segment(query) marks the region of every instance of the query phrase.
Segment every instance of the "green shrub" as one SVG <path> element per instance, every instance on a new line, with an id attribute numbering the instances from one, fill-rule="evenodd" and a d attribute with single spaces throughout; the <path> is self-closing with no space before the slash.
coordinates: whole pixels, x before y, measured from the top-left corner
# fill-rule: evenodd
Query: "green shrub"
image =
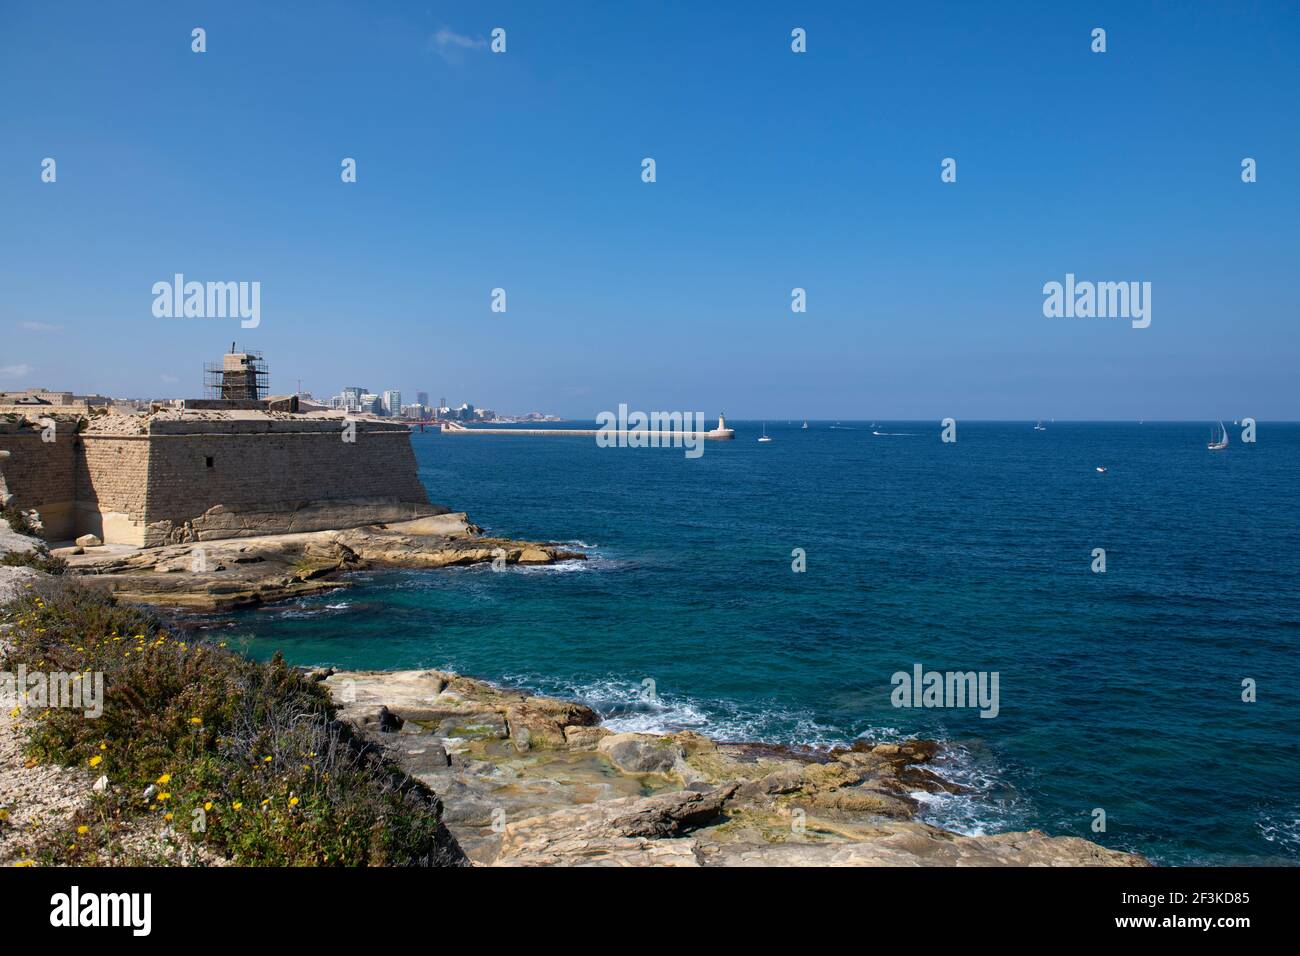
<path id="1" fill-rule="evenodd" d="M 51 708 L 38 716 L 30 736 L 30 753 L 37 759 L 90 768 L 109 777 L 109 795 L 98 801 L 95 820 L 75 820 L 73 828 L 51 835 L 42 844 L 46 863 L 96 863 L 95 837 L 152 817 L 159 830 L 167 828 L 237 865 L 457 865 L 465 858 L 441 822 L 441 804 L 432 793 L 337 719 L 328 692 L 277 657 L 263 664 L 232 653 L 223 646 L 174 634 L 150 614 L 70 581 L 44 582 L 0 612 L 11 624 L 7 667 L 105 674 L 103 716 L 88 719 L 80 709 Z M 91 832 L 74 837 L 75 823 L 99 823 Z"/>
<path id="2" fill-rule="evenodd" d="M 0 555 L 0 565 L 14 567 L 30 567 L 48 574 L 61 575 L 65 573 L 67 566 L 66 560 L 58 556 L 51 555 L 47 547 L 39 544 L 36 548 L 26 551 L 13 551 Z"/>

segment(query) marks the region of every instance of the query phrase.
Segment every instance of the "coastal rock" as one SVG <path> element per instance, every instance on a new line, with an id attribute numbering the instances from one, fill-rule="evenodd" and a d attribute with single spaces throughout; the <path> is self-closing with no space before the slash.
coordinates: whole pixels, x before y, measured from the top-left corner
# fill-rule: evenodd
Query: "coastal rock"
<path id="1" fill-rule="evenodd" d="M 594 711 L 583 705 L 539 697 L 527 697 L 507 709 L 505 714 L 511 740 L 520 751 L 561 748 L 566 744 L 566 726 L 587 726 L 595 724 L 598 718 Z"/>
<path id="2" fill-rule="evenodd" d="M 383 733 L 392 733 L 401 729 L 403 721 L 385 705 L 365 705 L 347 709 L 347 718 L 358 728 Z"/>
<path id="3" fill-rule="evenodd" d="M 615 766 L 626 773 L 646 773 L 669 774 L 685 754 L 676 744 L 666 739 L 643 734 L 625 733 L 611 735 L 601 739 L 597 746 L 597 751 L 608 757 Z"/>
<path id="4" fill-rule="evenodd" d="M 1110 850 L 1076 837 L 1049 837 L 1038 830 L 977 837 L 957 836 L 927 825 L 901 821 L 882 829 L 874 840 L 859 842 L 791 842 L 770 845 L 703 843 L 696 848 L 702 865 L 711 866 L 1083 866 L 1147 866 L 1141 857 Z"/>
<path id="5" fill-rule="evenodd" d="M 96 534 L 84 534 L 75 539 L 75 546 L 83 549 L 101 547 L 103 542 Z"/>
<path id="6" fill-rule="evenodd" d="M 422 779 L 427 775 L 437 773 L 450 766 L 449 756 L 440 739 L 431 735 L 403 736 L 399 742 L 387 748 L 391 757 L 398 761 L 404 770 L 412 775 Z"/>
<path id="7" fill-rule="evenodd" d="M 940 752 L 933 742 L 866 743 L 825 751 L 755 742 L 719 743 L 691 731 L 665 735 L 609 732 L 590 707 L 528 694 L 441 671 L 331 673 L 324 681 L 339 703 L 342 718 L 361 726 L 410 772 L 442 796 L 449 828 L 472 861 L 480 865 L 836 865 L 1146 865 L 1142 857 L 1111 851 L 1077 838 L 1050 837 L 1036 831 L 972 838 L 916 822 L 916 790 L 936 792 L 955 787 L 926 767 Z M 404 720 L 401 734 L 386 734 L 378 729 L 381 706 Z"/>
<path id="8" fill-rule="evenodd" d="M 238 537 L 204 538 L 206 532 L 194 529 L 165 536 L 178 539 L 175 543 L 145 549 L 122 545 L 96 547 L 68 556 L 70 574 L 85 575 L 85 582 L 131 602 L 205 610 L 223 610 L 298 597 L 329 589 L 348 587 L 345 573 L 368 568 L 437 568 L 491 562 L 504 552 L 506 563 L 546 563 L 586 559 L 584 554 L 552 544 L 487 538 L 459 512 L 329 531 L 258 533 L 258 527 L 241 525 Z M 232 516 L 217 506 L 206 519 L 224 535 L 231 532 L 230 521 L 248 522 L 248 513 Z M 193 539 L 203 537 L 201 548 Z"/>
<path id="9" fill-rule="evenodd" d="M 642 798 L 625 798 L 571 808 L 507 825 L 495 865 L 532 866 L 559 865 L 674 865 L 697 866 L 694 841 L 674 839 L 685 832 L 715 820 L 735 787 L 723 787 L 704 793 L 684 790 Z"/>
<path id="10" fill-rule="evenodd" d="M 594 751 L 602 738 L 609 736 L 612 732 L 602 727 L 577 726 L 565 726 L 564 731 L 566 748 L 572 751 Z"/>
<path id="11" fill-rule="evenodd" d="M 811 800 L 812 804 L 818 807 L 878 815 L 900 819 L 909 819 L 913 814 L 916 805 L 915 801 L 911 801 L 863 788 L 848 788 L 813 794 Z"/>
<path id="12" fill-rule="evenodd" d="M 487 737 L 495 739 L 503 739 L 510 735 L 506 718 L 501 714 L 491 711 L 449 716 L 439 722 L 433 732 L 437 737 L 462 739 L 466 738 Z"/>

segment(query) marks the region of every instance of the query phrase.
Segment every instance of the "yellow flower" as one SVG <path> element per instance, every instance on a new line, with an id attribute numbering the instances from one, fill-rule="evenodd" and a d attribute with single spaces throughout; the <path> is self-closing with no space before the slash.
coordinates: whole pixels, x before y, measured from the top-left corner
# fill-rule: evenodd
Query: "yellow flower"
<path id="1" fill-rule="evenodd" d="M 171 779 L 171 773 L 163 773 L 156 781 L 157 784 L 162 785 L 169 783 Z"/>
<path id="2" fill-rule="evenodd" d="M 87 833 L 89 829 L 87 825 L 79 825 L 76 830 L 79 835 L 83 835 Z"/>
<path id="3" fill-rule="evenodd" d="M 171 792 L 163 792 L 158 794 L 158 800 L 161 802 L 168 800 L 171 796 Z"/>
<path id="4" fill-rule="evenodd" d="M 233 809 L 237 811 L 242 809 L 242 801 L 235 801 L 232 805 Z"/>
<path id="5" fill-rule="evenodd" d="M 193 725 L 201 725 L 202 721 L 200 717 L 190 717 L 189 722 Z"/>
<path id="6" fill-rule="evenodd" d="M 203 808 L 206 811 L 211 811 L 213 804 L 209 801 L 204 803 Z"/>
<path id="7" fill-rule="evenodd" d="M 10 715 L 12 717 L 19 717 L 21 710 L 20 706 L 16 706 L 11 710 Z"/>
<path id="8" fill-rule="evenodd" d="M 170 822 L 173 818 L 173 813 L 169 812 L 167 814 L 166 812 L 164 819 Z"/>
<path id="9" fill-rule="evenodd" d="M 299 803 L 299 798 L 295 796 L 289 799 L 289 803 L 290 807 L 295 806 Z"/>
<path id="10" fill-rule="evenodd" d="M 269 762 L 273 759 L 270 755 L 267 756 L 263 758 L 263 762 Z"/>
<path id="11" fill-rule="evenodd" d="M 89 759 L 89 766 L 94 767 L 98 766 L 102 762 L 103 758 L 101 755 L 95 755 Z"/>

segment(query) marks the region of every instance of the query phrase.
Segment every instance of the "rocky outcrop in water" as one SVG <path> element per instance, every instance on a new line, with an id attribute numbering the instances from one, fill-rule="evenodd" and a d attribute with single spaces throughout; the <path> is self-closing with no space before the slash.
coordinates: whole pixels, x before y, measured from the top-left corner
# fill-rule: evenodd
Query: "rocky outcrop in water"
<path id="1" fill-rule="evenodd" d="M 437 568 L 478 563 L 541 564 L 584 559 L 585 555 L 554 544 L 487 537 L 461 513 L 339 530 L 224 539 L 147 548 L 112 545 L 63 554 L 72 574 L 84 575 L 86 583 L 103 587 L 125 601 L 200 610 L 226 610 L 349 586 L 344 573 L 375 567 L 402 568 Z"/>

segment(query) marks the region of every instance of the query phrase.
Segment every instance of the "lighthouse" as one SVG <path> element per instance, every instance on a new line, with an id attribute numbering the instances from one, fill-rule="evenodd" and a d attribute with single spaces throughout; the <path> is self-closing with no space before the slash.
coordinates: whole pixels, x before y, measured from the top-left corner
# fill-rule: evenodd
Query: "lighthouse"
<path id="1" fill-rule="evenodd" d="M 717 427 L 713 430 L 707 433 L 707 437 L 714 439 L 734 439 L 734 430 L 727 427 L 724 414 L 720 413 Z"/>

